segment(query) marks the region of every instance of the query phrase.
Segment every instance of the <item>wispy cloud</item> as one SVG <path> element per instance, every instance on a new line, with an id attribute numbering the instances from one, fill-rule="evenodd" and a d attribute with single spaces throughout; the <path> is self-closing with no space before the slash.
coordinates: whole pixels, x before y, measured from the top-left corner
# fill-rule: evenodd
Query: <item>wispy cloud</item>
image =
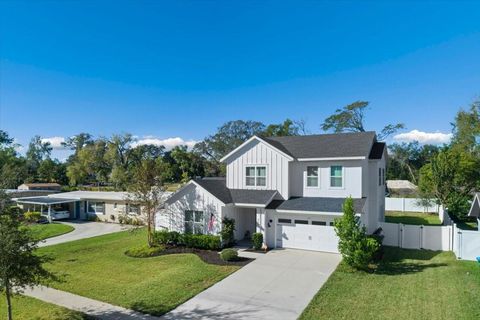
<path id="1" fill-rule="evenodd" d="M 409 132 L 403 133 L 398 134 L 393 137 L 393 139 L 399 142 L 413 142 L 417 141 L 422 144 L 440 144 L 449 143 L 453 135 L 452 133 L 430 132 L 426 132 L 420 131 L 415 129 Z"/>
<path id="2" fill-rule="evenodd" d="M 64 137 L 54 136 L 56 137 L 51 137 L 43 138 L 40 140 L 44 143 L 46 143 L 46 142 L 50 143 L 51 147 L 56 150 L 62 150 L 67 148 L 61 144 L 66 141 Z"/>
<path id="3" fill-rule="evenodd" d="M 131 145 L 134 147 L 141 145 L 148 145 L 165 146 L 166 149 L 169 150 L 177 146 L 184 145 L 186 145 L 190 150 L 197 142 L 198 141 L 190 140 L 184 140 L 183 138 L 177 137 L 162 139 L 151 136 L 147 136 L 139 139 L 134 143 Z"/>

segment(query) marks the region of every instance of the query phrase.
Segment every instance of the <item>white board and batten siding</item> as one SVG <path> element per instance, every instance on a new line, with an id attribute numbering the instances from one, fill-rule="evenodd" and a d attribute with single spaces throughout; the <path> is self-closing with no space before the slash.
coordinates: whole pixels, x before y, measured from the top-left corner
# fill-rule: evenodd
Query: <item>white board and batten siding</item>
<path id="1" fill-rule="evenodd" d="M 208 192 L 193 183 L 188 183 L 184 188 L 173 195 L 169 200 L 169 204 L 166 205 L 165 209 L 156 215 L 156 229 L 166 229 L 179 232 L 184 232 L 184 216 L 186 210 L 204 211 L 205 225 L 206 227 L 212 213 L 214 215 L 215 219 L 214 227 L 212 231 L 214 234 L 220 231 L 221 225 L 221 216 L 223 203 Z"/>
<path id="2" fill-rule="evenodd" d="M 237 157 L 231 157 L 227 162 L 227 178 L 226 183 L 228 188 L 233 189 L 275 190 L 277 190 L 284 199 L 289 199 L 289 159 L 266 143 L 256 140 L 255 139 L 237 151 Z M 266 187 L 254 187 L 246 186 L 245 176 L 246 174 L 246 167 L 252 165 L 265 165 L 267 173 Z"/>

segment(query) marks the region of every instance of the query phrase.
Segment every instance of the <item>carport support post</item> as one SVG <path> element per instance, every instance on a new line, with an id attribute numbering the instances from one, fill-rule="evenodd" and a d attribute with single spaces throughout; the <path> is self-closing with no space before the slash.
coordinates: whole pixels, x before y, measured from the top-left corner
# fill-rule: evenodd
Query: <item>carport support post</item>
<path id="1" fill-rule="evenodd" d="M 49 223 L 52 223 L 51 210 L 51 205 L 48 205 L 48 219 Z"/>

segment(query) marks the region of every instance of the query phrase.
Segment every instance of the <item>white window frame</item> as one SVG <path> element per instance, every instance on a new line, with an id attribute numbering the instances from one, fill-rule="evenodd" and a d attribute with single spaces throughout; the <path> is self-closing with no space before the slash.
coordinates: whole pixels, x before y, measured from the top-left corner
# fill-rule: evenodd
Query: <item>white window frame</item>
<path id="1" fill-rule="evenodd" d="M 105 215 L 106 215 L 106 209 L 105 202 L 97 201 L 87 201 L 87 213 L 89 214 L 93 214 L 100 215 L 98 214 Z M 103 208 L 103 212 L 96 212 L 97 204 L 102 204 Z M 94 212 L 90 211 L 90 207 L 91 205 L 94 209 Z"/>
<path id="2" fill-rule="evenodd" d="M 331 165 L 329 168 L 329 189 L 339 190 L 341 189 L 345 189 L 345 167 L 342 165 Z M 332 167 L 341 167 L 342 177 L 341 175 L 342 186 L 338 187 L 339 186 L 332 186 L 332 178 L 337 178 L 339 177 L 332 176 Z"/>
<path id="3" fill-rule="evenodd" d="M 250 165 L 245 165 L 244 176 L 244 186 L 247 188 L 267 188 L 268 184 L 268 165 L 264 164 L 248 164 Z M 265 168 L 265 176 L 258 176 L 258 173 L 257 168 L 263 168 L 261 167 Z M 254 168 L 254 176 L 247 176 L 247 168 Z M 258 178 L 265 178 L 265 185 L 258 185 Z M 247 178 L 254 178 L 254 185 L 248 185 L 247 182 Z"/>
<path id="4" fill-rule="evenodd" d="M 188 223 L 192 223 L 191 227 L 192 233 L 190 234 L 205 234 L 205 215 L 204 211 L 198 210 L 184 210 L 184 233 L 186 233 L 186 224 Z M 191 222 L 189 219 L 187 222 L 186 217 L 187 211 L 193 212 L 192 213 L 192 218 Z M 195 218 L 198 213 L 202 216 L 202 221 L 198 222 L 194 221 L 196 220 Z M 201 226 L 202 233 L 197 233 L 196 230 L 195 225 L 200 226 Z"/>
<path id="5" fill-rule="evenodd" d="M 320 171 L 321 171 L 319 166 L 317 166 L 311 165 L 313 166 L 308 166 L 306 167 L 305 180 L 305 188 L 313 189 L 317 189 L 320 188 L 320 180 L 321 182 L 320 175 Z M 317 185 L 315 186 L 309 186 L 308 183 L 308 178 L 312 178 L 316 176 L 309 176 L 308 173 L 308 169 L 313 167 L 316 167 L 317 169 L 317 177 L 316 175 L 317 181 Z"/>

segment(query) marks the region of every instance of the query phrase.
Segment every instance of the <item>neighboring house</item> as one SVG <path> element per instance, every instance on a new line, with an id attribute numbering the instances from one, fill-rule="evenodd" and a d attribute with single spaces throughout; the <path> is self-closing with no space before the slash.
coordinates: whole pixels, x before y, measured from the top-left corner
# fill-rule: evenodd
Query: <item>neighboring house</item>
<path id="1" fill-rule="evenodd" d="M 479 232 L 480 230 L 480 193 L 475 193 L 468 216 L 471 217 L 475 217 L 477 220 L 477 224 Z"/>
<path id="2" fill-rule="evenodd" d="M 379 222 L 384 220 L 385 194 L 386 144 L 378 141 L 374 132 L 264 138 L 254 136 L 221 159 L 227 166 L 226 178 L 205 178 L 192 180 L 167 199 L 165 209 L 157 218 L 157 229 L 164 228 L 181 232 L 218 234 L 221 229 L 221 222 L 224 217 L 234 218 L 236 223 L 235 238 L 240 241 L 255 232 L 263 232 L 265 244 L 271 248 L 283 247 L 334 252 L 338 252 L 338 240 L 333 228 L 333 221 L 342 215 L 342 205 L 347 197 L 353 197 L 356 211 L 369 233 L 374 232 L 379 226 Z"/>
<path id="3" fill-rule="evenodd" d="M 57 183 L 25 183 L 20 185 L 17 189 L 20 190 L 46 190 L 61 191 L 61 185 Z"/>
<path id="4" fill-rule="evenodd" d="M 72 192 L 59 193 L 46 196 L 21 198 L 13 199 L 26 211 L 40 211 L 48 217 L 49 213 L 53 220 L 58 219 L 76 219 L 85 220 L 96 216 L 100 221 L 111 222 L 118 222 L 119 216 L 124 215 L 134 218 L 140 216 L 139 207 L 128 203 L 129 196 L 127 192 L 108 192 L 86 191 L 74 191 Z"/>

